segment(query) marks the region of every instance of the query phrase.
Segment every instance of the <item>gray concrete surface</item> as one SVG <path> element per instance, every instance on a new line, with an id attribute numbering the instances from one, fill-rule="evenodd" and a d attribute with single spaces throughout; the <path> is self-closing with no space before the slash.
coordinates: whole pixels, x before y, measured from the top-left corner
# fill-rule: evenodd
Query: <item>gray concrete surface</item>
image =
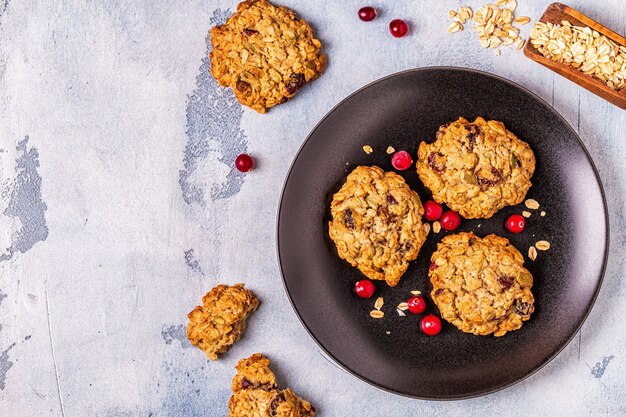
<path id="1" fill-rule="evenodd" d="M 234 1 L 77 1 L 0 0 L 0 416 L 225 416 L 235 360 L 258 350 L 269 354 L 284 382 L 318 406 L 320 416 L 449 416 L 626 415 L 626 287 L 622 278 L 626 269 L 626 225 L 624 221 L 626 169 L 626 113 L 524 57 L 520 51 L 505 49 L 500 57 L 480 48 L 471 30 L 451 36 L 446 33 L 447 11 L 464 3 L 454 0 L 377 1 L 384 14 L 369 25 L 357 21 L 356 10 L 366 2 L 280 0 L 313 23 L 330 59 L 326 73 L 293 100 L 263 115 L 239 107 L 229 90 L 219 88 L 208 72 L 207 31 L 236 7 Z M 482 69 L 514 80 L 546 99 L 575 127 L 596 162 L 607 194 L 612 228 L 610 257 L 605 281 L 595 306 L 580 333 L 555 360 L 538 373 L 509 389 L 482 398 L 453 402 L 427 402 L 395 396 L 366 385 L 325 360 L 297 320 L 284 293 L 275 254 L 275 215 L 281 187 L 293 156 L 312 127 L 336 103 L 361 86 L 398 70 L 431 65 L 452 65 Z M 210 363 L 184 339 L 185 315 L 216 282 L 247 282 L 263 301 L 244 338 L 220 362 Z M 626 32 L 626 6 L 621 0 L 575 1 L 571 3 L 622 34 Z M 260 166 L 246 176 L 232 171 L 232 158 L 243 150 L 256 156 Z M 411 35 L 398 41 L 387 34 L 387 22 L 399 16 L 411 22 Z M 538 18 L 550 1 L 518 0 L 520 14 Z"/>

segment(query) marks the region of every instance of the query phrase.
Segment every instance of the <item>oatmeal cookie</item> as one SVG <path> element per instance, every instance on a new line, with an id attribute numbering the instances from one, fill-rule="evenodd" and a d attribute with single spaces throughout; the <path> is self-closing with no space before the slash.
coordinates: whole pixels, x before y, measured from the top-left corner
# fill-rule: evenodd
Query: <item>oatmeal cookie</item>
<path id="1" fill-rule="evenodd" d="M 487 121 L 479 116 L 472 124 L 462 117 L 450 124 L 441 126 L 436 136 L 437 140 L 430 144 L 422 142 L 419 147 L 418 153 L 417 172 L 424 185 L 432 191 L 434 201 L 446 204 L 466 218 L 489 218 L 501 208 L 521 203 L 531 185 L 530 179 L 535 171 L 535 156 L 527 143 L 519 139 L 499 121 Z"/>
<path id="2" fill-rule="evenodd" d="M 305 84 L 318 77 L 324 71 L 326 56 L 320 53 L 321 42 L 313 36 L 312 28 L 303 19 L 299 19 L 293 11 L 285 7 L 277 7 L 264 0 L 248 0 L 239 4 L 236 11 L 224 25 L 213 27 L 210 32 L 213 49 L 210 55 L 211 61 L 211 72 L 220 85 L 231 88 L 239 102 L 261 113 L 265 113 L 266 109 L 286 101 L 295 95 Z"/>
<path id="3" fill-rule="evenodd" d="M 336 246 L 340 257 L 359 269 L 362 273 L 371 279 L 384 280 L 391 286 L 397 285 L 401 277 L 408 267 L 408 262 L 417 258 L 420 249 L 426 238 L 426 233 L 422 225 L 423 208 L 417 193 L 411 190 L 400 175 L 392 172 L 384 172 L 381 168 L 374 166 L 358 166 L 348 176 L 346 182 L 334 196 L 331 205 L 332 219 L 329 223 L 329 234 Z"/>
<path id="4" fill-rule="evenodd" d="M 197 346 L 204 351 L 209 359 L 214 360 L 218 358 L 217 354 L 226 352 L 240 337 L 246 326 L 246 320 L 258 307 L 259 301 L 251 291 L 244 288 L 244 284 L 237 284 L 233 286 L 219 285 L 203 296 L 201 306 L 197 306 L 188 314 L 189 322 L 187 336 L 193 346 Z"/>
<path id="5" fill-rule="evenodd" d="M 269 368 L 270 361 L 261 354 L 257 353 L 245 359 L 240 360 L 236 367 L 237 371 L 232 383 L 233 394 L 228 403 L 229 417 L 311 417 L 315 416 L 315 411 L 309 402 L 300 398 L 289 389 L 278 390 L 275 375 Z"/>
<path id="6" fill-rule="evenodd" d="M 464 332 L 483 335 L 503 336 L 506 332 L 519 329 L 534 311 L 534 298 L 531 290 L 533 278 L 530 272 L 523 267 L 524 259 L 518 250 L 511 245 L 507 239 L 491 234 L 482 239 L 471 233 L 460 233 L 444 237 L 431 257 L 430 279 L 433 286 L 431 297 L 439 309 L 442 317 Z"/>

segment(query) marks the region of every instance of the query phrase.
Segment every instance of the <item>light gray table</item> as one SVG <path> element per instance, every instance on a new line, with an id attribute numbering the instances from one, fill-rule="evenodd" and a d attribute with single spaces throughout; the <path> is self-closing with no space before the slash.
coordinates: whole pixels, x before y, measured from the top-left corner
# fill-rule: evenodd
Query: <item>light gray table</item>
<path id="1" fill-rule="evenodd" d="M 356 10 L 366 2 L 280 0 L 312 22 L 330 60 L 327 72 L 293 100 L 262 115 L 238 106 L 229 90 L 218 88 L 207 67 L 207 33 L 236 4 L 231 1 L 68 1 L 1 0 L 0 13 L 0 416 L 225 416 L 235 361 L 258 350 L 270 356 L 281 380 L 318 406 L 320 416 L 399 416 L 626 415 L 626 286 L 621 278 L 626 270 L 626 225 L 624 220 L 626 169 L 626 113 L 524 57 L 522 52 L 504 48 L 502 57 L 480 48 L 472 30 L 448 36 L 446 10 L 464 4 L 455 0 L 376 1 L 384 16 L 366 25 L 356 19 Z M 280 190 L 292 158 L 311 128 L 335 104 L 362 85 L 399 70 L 431 65 L 452 65 L 482 69 L 517 81 L 553 104 L 577 130 L 597 164 L 607 195 L 611 220 L 611 250 L 604 284 L 591 314 L 579 334 L 559 356 L 537 374 L 508 389 L 479 399 L 445 403 L 413 400 L 385 393 L 357 380 L 324 358 L 298 321 L 283 291 L 275 251 L 275 218 Z M 244 338 L 219 362 L 210 363 L 184 339 L 186 314 L 216 282 L 234 283 L 245 280 L 263 301 Z M 571 3 L 621 34 L 626 33 L 626 9 L 622 0 L 580 1 Z M 232 171 L 232 157 L 245 150 L 258 158 L 258 168 L 246 176 Z M 388 34 L 387 23 L 398 16 L 411 22 L 411 35 L 398 41 Z M 519 14 L 538 18 L 550 1 L 519 0 Z"/>

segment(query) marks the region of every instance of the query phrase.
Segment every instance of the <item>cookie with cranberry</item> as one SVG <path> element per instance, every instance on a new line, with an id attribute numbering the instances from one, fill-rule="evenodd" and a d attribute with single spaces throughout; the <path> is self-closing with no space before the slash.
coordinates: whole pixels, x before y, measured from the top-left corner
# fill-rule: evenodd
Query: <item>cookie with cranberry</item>
<path id="1" fill-rule="evenodd" d="M 220 85 L 231 88 L 239 102 L 261 113 L 265 113 L 266 109 L 286 101 L 292 97 L 306 84 L 319 76 L 324 70 L 326 58 L 321 52 L 321 42 L 313 36 L 313 31 L 307 22 L 297 17 L 293 11 L 285 7 L 273 5 L 265 0 L 248 0 L 239 4 L 236 11 L 224 25 L 214 27 L 210 32 L 213 49 L 210 55 L 211 61 L 211 72 Z"/>
<path id="2" fill-rule="evenodd" d="M 348 176 L 346 182 L 334 196 L 330 208 L 332 219 L 329 223 L 329 234 L 336 246 L 340 257 L 359 269 L 368 279 L 385 280 L 389 286 L 396 286 L 408 267 L 408 263 L 416 258 L 426 238 L 426 233 L 422 223 L 423 208 L 417 193 L 410 189 L 402 176 L 392 172 L 386 172 L 375 166 L 358 166 Z"/>
<path id="3" fill-rule="evenodd" d="M 531 185 L 531 178 L 535 169 L 535 156 L 529 145 L 507 130 L 500 121 L 487 121 L 481 117 L 470 123 L 462 117 L 450 124 L 441 126 L 433 143 L 421 142 L 418 152 L 417 172 L 424 185 L 432 191 L 434 201 L 445 204 L 466 218 L 489 218 L 503 207 L 518 204 L 523 201 Z"/>
<path id="4" fill-rule="evenodd" d="M 233 393 L 228 403 L 229 417 L 311 417 L 315 415 L 315 411 L 309 402 L 302 399 L 293 393 L 290 389 L 278 390 L 275 374 L 269 368 L 270 361 L 259 352 L 247 358 L 240 360 L 236 366 L 237 372 L 232 382 Z"/>
<path id="5" fill-rule="evenodd" d="M 226 352 L 240 337 L 246 326 L 247 318 L 258 308 L 259 302 L 255 295 L 242 284 L 237 284 L 233 286 L 218 285 L 202 297 L 202 306 L 197 306 L 188 314 L 189 322 L 187 333 L 187 337 L 193 345 L 198 347 L 205 352 L 206 356 L 211 360 L 217 360 L 218 354 Z"/>
<path id="6" fill-rule="evenodd" d="M 533 278 L 530 272 L 523 267 L 524 260 L 522 254 L 504 238 L 491 234 L 482 239 L 471 233 L 460 233 L 444 237 L 431 257 L 429 276 L 432 286 L 431 297 L 439 309 L 442 317 L 464 332 L 482 335 L 502 336 L 508 332 L 519 329 L 534 311 L 534 298 L 531 290 Z"/>

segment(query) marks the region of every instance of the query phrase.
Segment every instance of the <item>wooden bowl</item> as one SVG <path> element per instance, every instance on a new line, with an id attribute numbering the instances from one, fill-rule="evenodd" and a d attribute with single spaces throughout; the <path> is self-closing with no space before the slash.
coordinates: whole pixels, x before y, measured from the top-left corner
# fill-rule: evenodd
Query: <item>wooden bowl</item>
<path id="1" fill-rule="evenodd" d="M 617 91 L 607 85 L 603 82 L 573 67 L 566 64 L 557 62 L 544 56 L 533 46 L 529 39 L 524 49 L 524 54 L 529 58 L 547 67 L 604 99 L 621 108 L 626 110 L 626 88 Z M 548 23 L 559 24 L 564 20 L 576 26 L 587 26 L 623 46 L 626 46 L 626 39 L 613 31 L 609 29 L 578 11 L 566 5 L 559 3 L 552 3 L 546 10 L 540 19 L 541 22 Z"/>

